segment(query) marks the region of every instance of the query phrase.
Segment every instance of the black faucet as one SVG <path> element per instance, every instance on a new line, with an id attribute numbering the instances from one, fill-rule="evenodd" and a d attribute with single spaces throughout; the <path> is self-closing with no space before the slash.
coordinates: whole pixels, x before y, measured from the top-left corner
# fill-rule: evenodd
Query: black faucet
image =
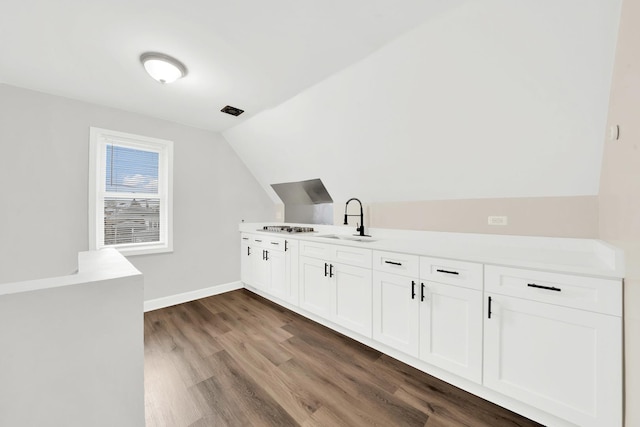
<path id="1" fill-rule="evenodd" d="M 347 214 L 347 209 L 350 202 L 355 200 L 359 203 L 360 207 L 360 224 L 356 229 L 357 232 L 359 232 L 359 236 L 364 236 L 371 237 L 367 235 L 366 235 L 364 231 L 364 220 L 363 209 L 362 204 L 360 200 L 356 198 L 351 198 L 346 202 L 345 207 L 344 221 L 344 225 L 348 225 L 348 217 L 351 216 L 359 216 L 357 215 L 351 215 Z"/>

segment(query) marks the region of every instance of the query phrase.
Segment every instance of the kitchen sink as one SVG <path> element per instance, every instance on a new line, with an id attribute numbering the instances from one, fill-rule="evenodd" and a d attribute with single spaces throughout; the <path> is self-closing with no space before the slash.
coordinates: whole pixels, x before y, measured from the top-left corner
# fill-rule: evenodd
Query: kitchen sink
<path id="1" fill-rule="evenodd" d="M 316 237 L 324 238 L 340 240 L 354 241 L 361 242 L 374 242 L 377 240 L 370 238 L 372 237 L 361 236 L 357 236 L 339 235 L 332 234 L 328 235 L 320 235 Z"/>

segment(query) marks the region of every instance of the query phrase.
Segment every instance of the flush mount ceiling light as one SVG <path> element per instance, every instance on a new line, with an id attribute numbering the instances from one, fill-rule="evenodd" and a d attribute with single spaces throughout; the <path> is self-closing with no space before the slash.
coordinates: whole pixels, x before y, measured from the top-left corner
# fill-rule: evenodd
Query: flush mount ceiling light
<path id="1" fill-rule="evenodd" d="M 173 82 L 187 75 L 187 68 L 181 62 L 174 58 L 164 54 L 155 52 L 147 52 L 140 55 L 140 60 L 148 74 L 157 81 L 163 84 Z"/>

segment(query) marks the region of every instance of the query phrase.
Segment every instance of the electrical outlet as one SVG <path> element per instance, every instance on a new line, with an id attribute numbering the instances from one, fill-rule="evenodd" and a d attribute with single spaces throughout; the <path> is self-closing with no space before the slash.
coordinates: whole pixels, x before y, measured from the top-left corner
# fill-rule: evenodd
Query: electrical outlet
<path id="1" fill-rule="evenodd" d="M 489 216 L 488 219 L 488 225 L 501 225 L 503 226 L 508 224 L 508 217 L 506 216 Z"/>

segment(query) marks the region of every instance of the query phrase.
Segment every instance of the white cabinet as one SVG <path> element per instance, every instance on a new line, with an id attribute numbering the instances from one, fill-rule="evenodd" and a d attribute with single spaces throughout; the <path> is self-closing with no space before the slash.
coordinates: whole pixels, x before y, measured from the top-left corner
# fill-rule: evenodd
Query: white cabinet
<path id="1" fill-rule="evenodd" d="M 416 296 L 417 279 L 379 271 L 374 271 L 373 278 L 373 338 L 377 341 L 417 358 L 419 351 L 419 301 Z"/>
<path id="2" fill-rule="evenodd" d="M 252 270 L 251 274 L 252 280 L 252 285 L 257 288 L 264 291 L 268 291 L 272 280 L 271 273 L 271 264 L 268 252 L 267 250 L 263 249 L 261 245 L 251 247 L 254 252 L 251 256 L 252 262 Z"/>
<path id="3" fill-rule="evenodd" d="M 330 265 L 333 269 L 333 277 L 335 281 L 335 290 L 336 300 L 334 318 L 334 322 L 370 338 L 372 334 L 372 291 L 371 287 L 372 277 L 372 273 L 370 269 L 334 263 Z"/>
<path id="4" fill-rule="evenodd" d="M 300 306 L 306 310 L 371 339 L 371 269 L 336 262 L 335 259 L 346 259 L 345 254 L 354 259 L 356 264 L 370 263 L 371 259 L 371 251 L 347 247 L 333 248 L 329 245 L 320 244 L 318 245 L 303 245 L 300 252 L 320 256 L 327 256 L 327 258 L 317 258 L 301 255 L 299 259 L 300 281 Z M 310 251 L 311 246 L 314 250 Z"/>
<path id="5" fill-rule="evenodd" d="M 333 308 L 335 305 L 335 299 L 334 282 L 328 279 L 328 263 L 323 260 L 319 259 L 300 256 L 299 261 L 300 287 L 300 307 L 329 320 L 332 316 Z"/>
<path id="6" fill-rule="evenodd" d="M 603 311 L 617 310 L 603 294 L 607 288 L 615 295 L 621 286 L 619 282 L 607 280 L 489 266 L 487 270 L 487 285 L 484 327 L 484 386 L 524 402 L 580 426 L 622 426 L 622 321 L 619 315 L 605 314 L 575 307 L 587 307 L 598 309 L 598 300 Z M 601 292 L 590 292 L 597 288 Z"/>
<path id="7" fill-rule="evenodd" d="M 406 362 L 460 386 L 469 385 L 480 396 L 508 403 L 510 408 L 551 425 L 607 426 L 621 427 L 623 422 L 622 319 L 622 281 L 530 270 L 371 249 L 340 243 L 328 243 L 314 239 L 287 240 L 257 233 L 243 233 L 241 249 L 242 263 L 241 278 L 248 286 L 276 302 L 286 301 L 301 308 L 300 313 L 327 320 L 328 325 L 344 331 L 356 332 L 363 342 L 377 348 L 390 349 L 407 354 Z"/>
<path id="8" fill-rule="evenodd" d="M 421 285 L 420 322 L 420 358 L 431 364 L 476 382 L 480 384 L 482 377 L 482 311 L 483 297 L 481 291 L 434 282 L 422 281 Z"/>
<path id="9" fill-rule="evenodd" d="M 284 240 L 284 251 L 269 251 L 271 267 L 270 293 L 281 299 L 296 305 L 298 304 L 298 244 L 298 240 L 288 240 Z"/>
<path id="10" fill-rule="evenodd" d="M 253 259 L 251 257 L 251 247 L 250 238 L 244 234 L 241 238 L 241 281 L 246 284 L 251 284 L 252 280 L 251 276 Z"/>
<path id="11" fill-rule="evenodd" d="M 374 251 L 374 267 L 373 296 L 373 338 L 380 342 L 436 366 L 476 382 L 480 384 L 482 376 L 482 275 L 477 275 L 478 269 L 482 270 L 483 265 L 378 251 Z M 411 276 L 419 274 L 421 279 Z M 433 281 L 435 279 L 446 283 Z"/>
<path id="12" fill-rule="evenodd" d="M 420 257 L 421 298 L 420 313 L 420 358 L 433 365 L 478 383 L 482 382 L 482 349 L 483 331 L 482 327 L 483 287 L 483 264 L 427 257 Z"/>
<path id="13" fill-rule="evenodd" d="M 298 241 L 267 236 L 248 234 L 242 234 L 241 239 L 241 280 L 246 284 L 254 288 L 296 305 L 298 304 Z"/>

